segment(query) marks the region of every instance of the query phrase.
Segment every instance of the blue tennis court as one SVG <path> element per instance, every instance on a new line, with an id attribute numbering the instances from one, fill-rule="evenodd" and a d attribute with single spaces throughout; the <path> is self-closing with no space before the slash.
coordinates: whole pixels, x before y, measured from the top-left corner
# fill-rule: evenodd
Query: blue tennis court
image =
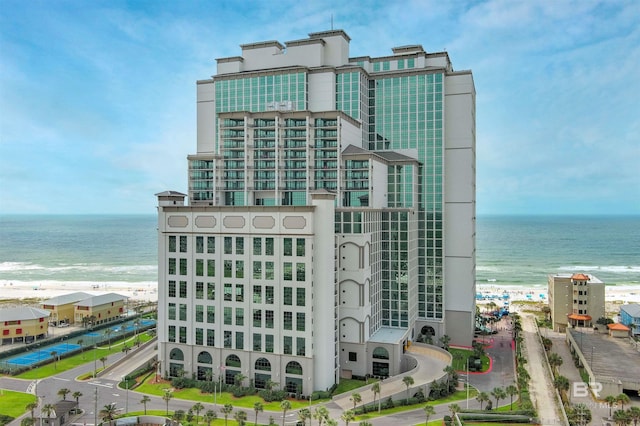
<path id="1" fill-rule="evenodd" d="M 57 345 L 49 347 L 44 350 L 38 350 L 31 352 L 27 352 L 19 356 L 7 359 L 5 363 L 20 366 L 29 366 L 47 360 L 53 359 L 53 353 L 55 352 L 57 357 L 66 353 L 80 348 L 80 345 L 69 343 L 62 343 Z"/>

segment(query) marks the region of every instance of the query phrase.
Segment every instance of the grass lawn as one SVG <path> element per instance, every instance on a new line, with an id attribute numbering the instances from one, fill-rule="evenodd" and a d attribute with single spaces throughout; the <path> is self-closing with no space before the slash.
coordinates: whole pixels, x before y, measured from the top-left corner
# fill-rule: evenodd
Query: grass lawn
<path id="1" fill-rule="evenodd" d="M 109 355 L 121 352 L 125 339 L 121 339 L 112 343 L 110 350 L 108 346 L 85 350 L 82 354 L 77 354 L 67 358 L 63 358 L 53 364 L 53 362 L 31 370 L 29 370 L 15 376 L 16 378 L 27 379 L 40 379 L 54 375 L 59 373 L 93 361 L 95 356 L 97 368 L 99 369 L 103 368 L 99 358 L 110 356 Z M 138 335 L 142 343 L 149 341 L 152 337 L 147 333 L 142 333 Z M 132 343 L 136 337 L 131 336 L 125 340 L 128 343 Z M 110 363 L 107 359 L 107 365 Z"/>
<path id="2" fill-rule="evenodd" d="M 471 350 L 456 348 L 450 348 L 449 351 L 453 356 L 453 368 L 457 371 L 466 371 L 466 364 L 467 360 L 474 352 Z M 481 359 L 482 361 L 482 372 L 488 371 L 489 365 L 489 358 L 487 355 L 483 355 Z M 455 353 L 458 353 L 462 356 L 456 357 Z"/>
<path id="3" fill-rule="evenodd" d="M 0 414 L 10 416 L 16 418 L 26 412 L 26 405 L 36 400 L 35 395 L 25 393 L 6 390 L 2 389 L 0 392 Z"/>

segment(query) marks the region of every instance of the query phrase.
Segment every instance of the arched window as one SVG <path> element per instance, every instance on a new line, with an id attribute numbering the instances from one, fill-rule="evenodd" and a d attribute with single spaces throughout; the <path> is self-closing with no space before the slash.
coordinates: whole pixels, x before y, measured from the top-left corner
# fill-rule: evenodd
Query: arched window
<path id="1" fill-rule="evenodd" d="M 234 354 L 232 354 L 227 357 L 225 362 L 225 366 L 232 367 L 237 367 L 237 368 L 241 367 L 241 362 L 238 356 Z"/>
<path id="2" fill-rule="evenodd" d="M 183 361 L 184 359 L 184 355 L 182 351 L 182 350 L 175 348 L 171 350 L 170 355 L 170 359 L 173 360 L 178 360 Z"/>
<path id="3" fill-rule="evenodd" d="M 267 371 L 271 371 L 271 365 L 269 361 L 265 358 L 259 358 L 255 363 L 255 369 L 258 370 Z"/>
<path id="4" fill-rule="evenodd" d="M 286 366 L 286 373 L 289 374 L 294 374 L 301 375 L 303 374 L 303 370 L 301 366 L 298 362 L 294 361 L 290 361 Z"/>
<path id="5" fill-rule="evenodd" d="M 435 331 L 433 327 L 424 325 L 421 330 L 421 334 L 427 336 L 433 336 L 435 335 Z"/>
<path id="6" fill-rule="evenodd" d="M 212 364 L 212 357 L 208 352 L 204 351 L 203 351 L 198 354 L 198 360 L 197 358 L 198 363 L 207 364 Z"/>
<path id="7" fill-rule="evenodd" d="M 376 359 L 383 359 L 388 360 L 389 356 L 388 352 L 385 348 L 381 347 L 376 347 L 373 352 L 373 358 Z"/>

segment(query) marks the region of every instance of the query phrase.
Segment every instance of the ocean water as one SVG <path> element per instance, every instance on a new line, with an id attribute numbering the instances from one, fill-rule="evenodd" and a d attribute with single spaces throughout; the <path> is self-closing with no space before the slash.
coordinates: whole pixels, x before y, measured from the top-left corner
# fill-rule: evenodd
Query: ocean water
<path id="1" fill-rule="evenodd" d="M 50 282 L 77 282 L 151 284 L 157 282 L 157 220 L 155 215 L 136 215 L 34 216 L 17 215 L 13 216 L 0 216 L 0 285 L 12 282 L 29 282 L 35 285 Z M 477 221 L 477 283 L 482 284 L 537 286 L 546 286 L 547 275 L 551 273 L 585 272 L 595 275 L 606 283 L 615 285 L 640 284 L 640 216 L 480 216 Z"/>

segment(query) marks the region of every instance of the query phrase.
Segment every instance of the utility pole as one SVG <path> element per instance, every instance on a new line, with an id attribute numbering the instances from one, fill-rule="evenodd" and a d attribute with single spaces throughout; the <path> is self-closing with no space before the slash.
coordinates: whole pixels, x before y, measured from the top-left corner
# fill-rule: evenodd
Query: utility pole
<path id="1" fill-rule="evenodd" d="M 95 403 L 94 410 L 94 426 L 97 426 L 98 424 L 97 420 L 98 418 L 98 389 L 96 385 L 94 392 L 94 405 Z"/>

